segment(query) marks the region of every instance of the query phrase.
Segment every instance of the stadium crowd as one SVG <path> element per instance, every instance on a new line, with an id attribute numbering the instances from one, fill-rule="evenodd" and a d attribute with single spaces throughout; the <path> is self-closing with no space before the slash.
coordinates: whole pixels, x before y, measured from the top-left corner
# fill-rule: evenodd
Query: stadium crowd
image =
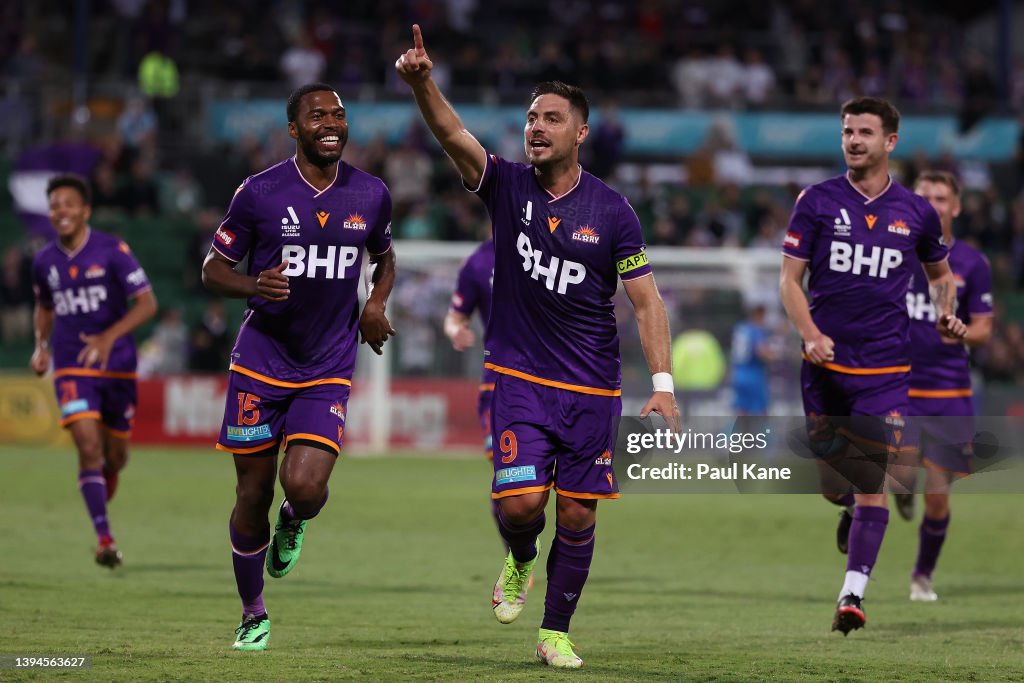
<path id="1" fill-rule="evenodd" d="M 443 58 L 435 77 L 454 97 L 518 99 L 530 83 L 559 77 L 583 85 L 602 115 L 584 148 L 583 165 L 631 198 L 651 246 L 779 248 L 799 185 L 753 184 L 748 171 L 765 160 L 752 160 L 727 137 L 711 136 L 695 155 L 672 162 L 678 173 L 652 174 L 653 160 L 628 158 L 624 151 L 630 126 L 616 114 L 618 103 L 694 108 L 835 108 L 836 103 L 856 94 L 885 95 L 910 110 L 959 112 L 964 127 L 996 108 L 1000 88 L 995 71 L 966 33 L 951 31 L 967 8 L 927 11 L 921 3 L 890 0 L 831 6 L 806 0 L 674 3 L 657 0 L 562 1 L 450 0 L 441 3 L 387 0 L 338 3 L 278 2 L 257 5 L 231 0 L 191 3 L 180 0 L 110 0 L 93 9 L 87 70 L 95 78 L 132 83 L 145 56 L 157 51 L 172 58 L 186 87 L 210 76 L 221 82 L 263 82 L 284 91 L 298 83 L 326 80 L 346 93 L 384 97 L 404 94 L 391 66 L 413 20 L 436 37 L 432 50 Z M 107 128 L 89 134 L 96 221 L 104 227 L 146 217 L 176 217 L 194 228 L 186 240 L 182 286 L 191 296 L 205 299 L 196 274 L 231 191 L 241 179 L 289 153 L 292 143 L 282 131 L 209 152 L 209 141 L 193 139 L 182 114 L 162 100 L 125 91 Z M 414 124 L 396 145 L 380 137 L 345 148 L 346 161 L 386 180 L 395 202 L 394 229 L 397 238 L 477 241 L 490 232 L 484 206 L 461 187 L 455 171 L 422 127 Z M 901 169 L 906 184 L 925 166 L 972 176 L 956 233 L 991 257 L 998 300 L 1024 286 L 1024 196 L 1019 168 L 1004 182 L 984 166 L 961 169 L 949 154 L 921 152 Z M 0 13 L 0 110 L 39 106 L 31 97 L 37 83 L 70 75 L 72 19 L 44 2 L 5 4 Z M 175 348 L 171 359 L 154 359 L 152 372 L 209 369 L 227 352 L 213 301 L 193 308 L 199 315 L 167 310 L 152 335 L 158 348 Z M 7 246 L 2 262 L 2 338 L 15 343 L 30 334 L 27 264 L 34 246 L 26 242 Z M 998 315 L 992 343 L 977 358 L 990 379 L 1024 381 L 1024 328 L 1012 316 Z M 1016 63 L 1006 83 L 1007 105 L 1024 108 L 1024 61 Z M 522 158 L 521 130 L 512 126 L 498 137 L 498 153 L 507 158 Z M 423 339 L 440 337 L 440 319 L 420 320 L 410 313 L 410 324 Z M 409 299 L 402 289 L 424 286 L 412 277 L 400 281 L 395 300 Z M 211 159 L 218 166 L 215 183 L 202 170 Z M 411 371 L 432 364 L 414 358 L 407 362 Z M 7 149 L 15 151 L 24 140 L 7 140 Z"/>

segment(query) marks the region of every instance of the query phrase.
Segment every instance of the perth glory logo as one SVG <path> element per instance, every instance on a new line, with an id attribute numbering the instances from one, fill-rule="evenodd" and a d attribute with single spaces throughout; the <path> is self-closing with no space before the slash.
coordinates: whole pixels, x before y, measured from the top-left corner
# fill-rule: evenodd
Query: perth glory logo
<path id="1" fill-rule="evenodd" d="M 347 219 L 343 222 L 343 226 L 345 229 L 358 230 L 364 230 L 368 227 L 365 220 L 359 213 L 354 213 L 349 215 Z"/>
<path id="2" fill-rule="evenodd" d="M 587 225 L 577 227 L 577 230 L 572 233 L 572 240 L 592 244 L 598 244 L 600 237 L 597 230 Z"/>

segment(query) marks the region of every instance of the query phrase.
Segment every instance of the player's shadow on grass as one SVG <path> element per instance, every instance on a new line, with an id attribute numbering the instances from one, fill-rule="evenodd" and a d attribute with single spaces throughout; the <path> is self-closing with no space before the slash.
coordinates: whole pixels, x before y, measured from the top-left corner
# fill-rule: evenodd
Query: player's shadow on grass
<path id="1" fill-rule="evenodd" d="M 111 574 L 167 573 L 202 572 L 209 572 L 220 573 L 223 568 L 222 563 L 205 563 L 198 561 L 191 560 L 187 563 L 166 563 L 154 562 L 132 563 L 116 570 Z"/>

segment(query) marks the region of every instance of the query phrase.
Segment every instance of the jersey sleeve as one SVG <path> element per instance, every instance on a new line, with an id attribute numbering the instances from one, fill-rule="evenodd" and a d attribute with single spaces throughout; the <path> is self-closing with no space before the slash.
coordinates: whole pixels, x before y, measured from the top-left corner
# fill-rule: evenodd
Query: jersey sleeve
<path id="1" fill-rule="evenodd" d="M 220 254 L 234 263 L 241 261 L 247 253 L 251 245 L 254 227 L 253 192 L 250 187 L 251 176 L 239 186 L 234 195 L 224 218 L 214 235 L 213 248 Z"/>
<path id="2" fill-rule="evenodd" d="M 917 253 L 921 262 L 925 264 L 937 263 L 946 259 L 948 255 L 948 250 L 943 241 L 941 223 L 936 211 L 925 201 L 921 209 L 921 221 L 922 229 L 920 237 L 917 243 Z"/>
<path id="3" fill-rule="evenodd" d="M 621 280 L 627 281 L 651 274 L 652 269 L 649 263 L 639 218 L 625 197 L 621 197 L 622 204 L 619 211 L 618 228 L 618 238 L 614 244 L 612 256 L 616 266 L 616 270 Z"/>
<path id="4" fill-rule="evenodd" d="M 811 188 L 805 188 L 797 198 L 783 242 L 783 253 L 787 256 L 803 261 L 810 261 L 818 231 L 816 220 L 816 197 Z"/>
<path id="5" fill-rule="evenodd" d="M 53 293 L 46 278 L 45 266 L 38 257 L 33 261 L 32 272 L 32 286 L 36 302 L 43 308 L 49 310 L 53 308 Z"/>
<path id="6" fill-rule="evenodd" d="M 372 255 L 379 255 L 388 251 L 392 245 L 392 233 L 391 226 L 393 206 L 390 194 L 386 186 L 381 182 L 382 195 L 381 200 L 381 206 L 377 222 L 368 236 L 366 243 L 366 250 Z"/>
<path id="7" fill-rule="evenodd" d="M 112 255 L 111 263 L 116 279 L 123 286 L 127 298 L 132 298 L 152 288 L 145 272 L 126 243 L 121 240 Z"/>
<path id="8" fill-rule="evenodd" d="M 988 261 L 984 256 L 979 255 L 976 263 L 967 276 L 965 304 L 967 312 L 972 315 L 991 315 L 993 311 L 992 278 L 991 269 Z"/>
<path id="9" fill-rule="evenodd" d="M 479 293 L 473 273 L 472 265 L 472 256 L 462 266 L 459 271 L 455 290 L 452 296 L 450 309 L 467 316 L 471 315 L 478 305 L 479 301 Z"/>
<path id="10" fill-rule="evenodd" d="M 493 206 L 501 173 L 501 168 L 503 160 L 493 154 L 487 153 L 486 156 L 485 167 L 479 184 L 476 188 L 466 185 L 464 180 L 463 182 L 465 188 L 479 196 L 490 210 Z"/>

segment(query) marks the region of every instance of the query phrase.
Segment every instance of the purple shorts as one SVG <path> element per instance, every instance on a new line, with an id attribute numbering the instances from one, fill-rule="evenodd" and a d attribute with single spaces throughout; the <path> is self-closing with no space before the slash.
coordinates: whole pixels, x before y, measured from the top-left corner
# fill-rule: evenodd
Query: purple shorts
<path id="1" fill-rule="evenodd" d="M 63 428 L 81 419 L 95 419 L 101 421 L 108 431 L 118 437 L 126 439 L 131 437 L 137 402 L 137 385 L 135 379 L 76 376 L 61 376 L 53 381 L 61 415 L 60 423 Z"/>
<path id="2" fill-rule="evenodd" d="M 554 486 L 559 494 L 575 498 L 598 499 L 619 497 L 612 461 L 617 422 L 621 414 L 620 396 L 598 396 L 547 386 L 502 374 L 497 379 L 493 398 L 492 433 L 494 445 L 492 499 L 547 490 Z"/>
<path id="3" fill-rule="evenodd" d="M 805 413 L 808 417 L 808 430 L 812 442 L 826 436 L 829 429 L 835 429 L 856 443 L 867 456 L 882 460 L 902 447 L 905 423 L 909 401 L 907 394 L 909 373 L 891 373 L 872 375 L 859 375 L 837 372 L 804 361 L 801 370 L 802 395 Z"/>
<path id="4" fill-rule="evenodd" d="M 919 452 L 923 461 L 947 471 L 968 474 L 972 471 L 971 464 L 975 426 L 973 405 L 971 396 L 943 398 L 919 397 L 910 397 L 910 414 L 917 417 L 909 419 L 903 447 L 907 450 Z"/>
<path id="5" fill-rule="evenodd" d="M 286 446 L 302 444 L 339 454 L 343 440 L 347 403 L 350 393 L 350 385 L 330 383 L 297 388 L 279 386 L 263 382 L 237 372 L 230 372 L 223 424 L 216 449 L 242 455 L 270 452 L 276 454 L 282 437 Z"/>

